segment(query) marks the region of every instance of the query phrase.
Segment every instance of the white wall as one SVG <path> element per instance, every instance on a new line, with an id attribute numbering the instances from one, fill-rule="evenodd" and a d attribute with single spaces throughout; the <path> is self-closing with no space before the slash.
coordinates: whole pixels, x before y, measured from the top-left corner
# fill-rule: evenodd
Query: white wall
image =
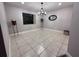
<path id="1" fill-rule="evenodd" d="M 11 22 L 10 23 L 11 19 L 15 19 L 17 22 L 17 24 L 19 32 L 33 29 L 38 28 L 40 24 L 39 19 L 40 19 L 38 15 L 37 14 L 37 13 L 32 12 L 19 8 L 6 4 L 5 3 L 5 8 L 8 22 L 8 24 L 12 23 Z M 36 24 L 34 24 L 30 25 L 32 24 L 27 25 L 23 25 L 23 23 L 22 12 L 33 14 L 34 14 L 34 23 Z M 13 33 L 12 29 L 13 29 L 11 25 L 9 25 L 9 31 L 11 33 Z"/>
<path id="2" fill-rule="evenodd" d="M 72 17 L 72 6 L 64 8 L 57 10 L 53 11 L 49 13 L 44 17 L 44 22 L 45 20 L 44 24 L 44 27 L 53 29 L 58 30 L 69 30 L 70 28 L 71 21 Z M 51 15 L 57 15 L 57 20 L 53 21 L 51 21 L 47 18 Z"/>
<path id="3" fill-rule="evenodd" d="M 10 45 L 9 47 L 10 44 L 9 39 L 10 39 L 8 30 L 7 26 L 8 28 L 7 24 L 5 12 L 4 8 L 4 4 L 2 3 L 0 3 L 0 22 L 3 35 L 4 42 L 7 54 L 7 56 L 10 56 L 10 50 L 9 49 Z"/>
<path id="4" fill-rule="evenodd" d="M 75 4 L 74 2 L 73 11 L 71 25 L 70 34 L 70 38 L 68 47 L 68 51 L 71 55 L 71 56 L 75 57 L 79 57 L 79 2 L 76 2 Z"/>
<path id="5" fill-rule="evenodd" d="M 20 8 L 14 7 L 11 5 L 5 4 L 5 6 L 7 17 L 8 23 L 10 23 L 11 19 L 15 19 L 17 22 L 19 32 L 33 29 L 38 28 L 40 25 L 40 17 L 36 14 L 38 13 L 31 12 Z M 69 30 L 70 28 L 71 21 L 72 17 L 72 6 L 64 8 L 57 10 L 53 11 L 47 14 L 44 18 L 44 26 L 45 28 L 49 28 L 57 30 Z M 36 23 L 31 25 L 23 25 L 22 12 L 34 14 L 35 15 L 35 19 L 34 19 Z M 51 21 L 47 18 L 51 15 L 53 15 L 53 14 L 57 15 L 57 20 L 53 21 Z M 10 26 L 9 24 L 9 32 L 12 33 L 13 33 L 12 28 L 11 24 Z"/>

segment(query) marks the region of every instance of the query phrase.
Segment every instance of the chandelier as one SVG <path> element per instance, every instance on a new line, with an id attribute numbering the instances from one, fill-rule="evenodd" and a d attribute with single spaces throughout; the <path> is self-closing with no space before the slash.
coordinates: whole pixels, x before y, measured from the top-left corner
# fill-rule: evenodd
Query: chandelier
<path id="1" fill-rule="evenodd" d="M 46 11 L 44 10 L 43 5 L 45 3 L 41 2 L 41 8 L 39 12 L 37 13 L 40 15 L 46 15 Z"/>

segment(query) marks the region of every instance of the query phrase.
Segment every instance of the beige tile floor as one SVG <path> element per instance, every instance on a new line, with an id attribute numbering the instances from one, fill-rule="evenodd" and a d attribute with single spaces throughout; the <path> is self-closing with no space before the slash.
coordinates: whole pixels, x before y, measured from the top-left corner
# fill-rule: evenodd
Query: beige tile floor
<path id="1" fill-rule="evenodd" d="M 55 57 L 66 53 L 67 52 L 67 48 L 68 44 L 69 36 L 64 35 L 62 32 L 53 30 L 43 29 L 37 29 L 39 30 L 31 31 L 27 32 L 27 31 L 23 33 L 12 36 L 11 37 L 11 53 L 13 57 Z"/>

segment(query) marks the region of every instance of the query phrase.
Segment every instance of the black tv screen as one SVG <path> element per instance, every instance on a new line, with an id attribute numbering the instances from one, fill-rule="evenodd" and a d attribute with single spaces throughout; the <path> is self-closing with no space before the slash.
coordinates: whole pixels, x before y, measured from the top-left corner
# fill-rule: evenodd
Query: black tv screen
<path id="1" fill-rule="evenodd" d="M 23 24 L 34 24 L 34 23 L 33 16 L 34 18 L 33 14 L 23 13 L 22 12 L 23 20 Z"/>

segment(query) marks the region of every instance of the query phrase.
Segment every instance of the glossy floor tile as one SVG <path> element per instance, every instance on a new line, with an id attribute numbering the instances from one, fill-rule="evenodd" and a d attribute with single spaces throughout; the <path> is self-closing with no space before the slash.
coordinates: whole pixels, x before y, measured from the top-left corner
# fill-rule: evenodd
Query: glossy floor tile
<path id="1" fill-rule="evenodd" d="M 16 35 L 12 35 L 11 38 L 11 53 L 13 57 L 19 57 L 17 56 L 22 57 L 54 57 L 59 56 L 66 53 L 67 51 L 68 44 L 69 36 L 64 35 L 63 32 L 54 30 L 44 29 L 39 29 L 37 30 L 26 32 L 28 31 L 26 31 L 22 33 Z"/>

